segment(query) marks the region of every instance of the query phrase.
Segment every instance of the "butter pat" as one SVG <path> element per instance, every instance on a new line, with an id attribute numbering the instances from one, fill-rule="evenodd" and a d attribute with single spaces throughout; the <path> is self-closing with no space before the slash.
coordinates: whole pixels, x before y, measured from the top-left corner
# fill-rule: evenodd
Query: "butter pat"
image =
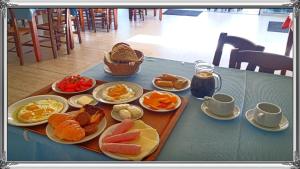
<path id="1" fill-rule="evenodd" d="M 83 96 L 81 97 L 77 100 L 77 102 L 78 104 L 83 105 L 90 104 L 93 100 L 93 98 L 87 96 Z"/>

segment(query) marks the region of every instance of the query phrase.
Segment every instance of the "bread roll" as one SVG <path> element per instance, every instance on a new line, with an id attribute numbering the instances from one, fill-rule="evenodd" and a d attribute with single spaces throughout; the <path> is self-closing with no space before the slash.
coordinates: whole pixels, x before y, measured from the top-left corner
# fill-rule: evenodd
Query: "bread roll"
<path id="1" fill-rule="evenodd" d="M 139 59 L 134 50 L 127 44 L 122 43 L 118 43 L 113 47 L 111 52 L 111 56 L 110 56 L 112 61 L 115 62 L 122 63 L 135 62 L 139 60 Z"/>
<path id="2" fill-rule="evenodd" d="M 181 89 L 185 87 L 186 87 L 186 86 L 188 82 L 188 81 L 184 79 L 180 79 L 174 82 L 174 88 L 177 89 Z"/>
<path id="3" fill-rule="evenodd" d="M 172 81 L 158 80 L 157 81 L 156 79 L 155 84 L 160 87 L 164 87 L 173 88 L 173 84 Z"/>
<path id="4" fill-rule="evenodd" d="M 85 137 L 85 130 L 81 127 L 77 121 L 73 120 L 66 120 L 59 124 L 54 130 L 54 135 L 58 137 L 60 139 L 70 141 L 78 141 Z"/>
<path id="5" fill-rule="evenodd" d="M 162 74 L 162 76 L 160 76 L 161 79 L 167 81 L 174 81 L 178 80 L 178 79 L 176 75 L 168 74 Z"/>
<path id="6" fill-rule="evenodd" d="M 122 42 L 120 42 L 116 44 L 112 47 L 112 51 L 113 51 L 119 46 L 124 45 L 130 47 L 130 45 L 126 43 Z"/>

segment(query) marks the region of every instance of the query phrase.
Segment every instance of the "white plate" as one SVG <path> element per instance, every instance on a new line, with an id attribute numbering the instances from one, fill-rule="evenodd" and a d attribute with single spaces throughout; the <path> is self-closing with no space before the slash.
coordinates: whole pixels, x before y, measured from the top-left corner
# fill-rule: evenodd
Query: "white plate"
<path id="1" fill-rule="evenodd" d="M 155 77 L 152 81 L 152 83 L 155 88 L 166 91 L 174 92 L 178 92 L 186 90 L 190 88 L 191 82 L 190 80 L 184 77 L 176 75 L 177 77 L 182 78 L 188 81 L 188 83 L 186 87 L 181 89 L 170 88 L 157 86 L 155 83 Z"/>
<path id="2" fill-rule="evenodd" d="M 16 126 L 33 126 L 43 124 L 48 122 L 48 120 L 38 121 L 40 122 L 28 123 L 24 123 L 17 120 L 14 116 L 14 114 L 20 107 L 25 105 L 31 102 L 34 102 L 39 100 L 48 99 L 52 99 L 60 102 L 63 103 L 64 107 L 59 113 L 65 113 L 68 109 L 69 108 L 68 101 L 64 98 L 60 96 L 54 95 L 37 95 L 39 96 L 35 96 L 23 99 L 13 104 L 8 107 L 8 124 L 10 124 Z"/>
<path id="3" fill-rule="evenodd" d="M 289 123 L 287 119 L 283 114 L 282 117 L 280 124 L 276 127 L 270 128 L 272 127 L 267 127 L 260 125 L 257 123 L 255 121 L 253 117 L 255 112 L 254 109 L 249 109 L 251 110 L 248 110 L 245 114 L 246 119 L 254 126 L 260 129 L 267 131 L 276 132 L 284 130 L 289 127 Z"/>
<path id="4" fill-rule="evenodd" d="M 125 120 L 121 118 L 117 112 L 112 110 L 111 113 L 112 118 L 116 120 L 121 122 L 121 121 Z M 142 108 L 138 106 L 134 105 L 130 105 L 130 106 L 134 106 L 140 109 L 142 113 L 141 113 L 139 117 L 134 118 L 130 118 L 133 120 L 137 120 L 140 119 L 143 115 L 144 113 Z"/>
<path id="5" fill-rule="evenodd" d="M 53 141 L 63 144 L 76 144 L 85 142 L 90 140 L 96 137 L 101 134 L 104 130 L 107 124 L 106 118 L 104 116 L 103 118 L 99 124 L 98 125 L 98 130 L 94 133 L 85 137 L 82 139 L 78 141 L 68 141 L 62 140 L 58 138 L 54 135 L 54 131 L 52 127 L 48 124 L 46 128 L 46 133 L 49 139 L 51 139 Z"/>
<path id="6" fill-rule="evenodd" d="M 92 93 L 94 98 L 99 101 L 104 103 L 111 104 L 119 104 L 131 102 L 139 98 L 143 93 L 143 88 L 139 85 L 135 83 L 123 81 L 118 81 L 116 82 L 112 82 L 103 84 L 95 88 Z M 135 93 L 135 96 L 131 98 L 124 100 L 109 101 L 103 98 L 103 91 L 107 88 L 113 85 L 117 85 L 115 84 L 124 84 L 128 87 L 132 89 Z"/>
<path id="7" fill-rule="evenodd" d="M 69 98 L 68 101 L 69 105 L 73 107 L 80 108 L 84 106 L 80 104 L 76 101 L 81 97 L 84 96 L 87 96 L 93 99 L 93 101 L 88 105 L 96 105 L 97 103 L 97 102 L 91 94 L 79 94 L 81 95 L 76 95 Z"/>
<path id="8" fill-rule="evenodd" d="M 106 129 L 103 133 L 99 138 L 99 148 L 101 149 L 102 145 L 102 139 L 106 136 L 112 133 L 112 132 L 120 123 L 116 124 L 115 124 Z M 131 160 L 129 159 L 128 158 L 116 155 L 116 154 L 101 150 L 101 151 L 106 155 L 114 159 L 121 160 Z M 153 150 L 143 157 L 143 158 L 149 155 L 155 151 L 159 144 L 159 135 L 157 132 L 157 144 L 153 149 Z M 149 127 L 153 128 L 150 126 L 149 126 Z"/>
<path id="9" fill-rule="evenodd" d="M 172 92 L 163 91 L 159 91 L 157 92 L 163 93 L 167 93 L 171 95 L 176 96 L 177 100 L 177 104 L 174 108 L 170 110 L 162 109 L 155 110 L 151 108 L 143 103 L 144 99 L 144 97 L 149 95 L 153 92 L 155 91 L 152 91 L 150 92 L 145 93 L 141 98 L 140 96 L 139 103 L 142 104 L 140 105 L 146 109 L 147 109 L 151 111 L 158 112 L 167 112 L 175 110 L 181 105 L 181 101 L 180 97 L 175 94 L 171 93 Z"/>
<path id="10" fill-rule="evenodd" d="M 238 108 L 235 104 L 234 109 L 234 110 L 231 116 L 219 116 L 215 114 L 210 112 L 208 109 L 207 105 L 203 102 L 201 106 L 201 110 L 208 116 L 215 119 L 220 120 L 231 120 L 236 118 L 240 115 L 240 111 L 239 106 Z"/>
<path id="11" fill-rule="evenodd" d="M 91 89 L 96 85 L 96 80 L 92 78 L 84 76 L 80 76 L 83 77 L 93 80 L 91 81 L 93 82 L 91 87 L 85 90 L 76 92 L 66 92 L 62 91 L 58 88 L 57 87 L 57 83 L 61 81 L 62 79 L 57 81 L 52 84 L 52 90 L 58 93 L 65 94 L 75 94 L 82 93 Z"/>

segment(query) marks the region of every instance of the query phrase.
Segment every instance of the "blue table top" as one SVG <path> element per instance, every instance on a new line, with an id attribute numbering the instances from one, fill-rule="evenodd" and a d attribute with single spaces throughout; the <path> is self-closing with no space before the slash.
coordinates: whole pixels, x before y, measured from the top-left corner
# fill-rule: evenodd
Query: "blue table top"
<path id="1" fill-rule="evenodd" d="M 189 102 L 187 106 L 157 158 L 160 161 L 289 161 L 293 160 L 293 82 L 291 77 L 281 76 L 269 74 L 222 68 L 216 67 L 215 69 L 222 77 L 223 81 L 223 85 L 220 92 L 232 95 L 236 101 L 236 105 L 240 108 L 241 112 L 240 116 L 234 120 L 226 121 L 222 121 L 213 119 L 204 114 L 200 109 L 201 101 L 191 96 L 190 91 L 178 92 L 179 95 L 189 97 Z M 52 142 L 46 137 L 27 131 L 22 128 L 12 126 L 8 126 L 8 160 L 15 161 L 25 161 L 29 160 L 42 161 L 54 160 L 59 161 L 109 161 L 114 159 L 83 149 L 75 145 L 63 145 Z M 97 65 L 82 73 L 82 75 L 89 76 L 99 80 L 112 81 L 124 80 L 137 83 L 148 89 L 154 89 L 151 83 L 153 77 L 166 72 L 184 76 L 191 79 L 194 72 L 193 64 L 161 59 L 147 57 L 141 67 L 141 71 L 131 77 L 114 77 L 108 74 L 103 71 L 103 64 Z M 253 108 L 257 103 L 262 101 L 266 101 L 278 104 L 289 121 L 289 126 L 286 130 L 279 132 L 267 132 L 259 129 L 251 125 L 246 119 L 244 114 L 248 110 Z"/>

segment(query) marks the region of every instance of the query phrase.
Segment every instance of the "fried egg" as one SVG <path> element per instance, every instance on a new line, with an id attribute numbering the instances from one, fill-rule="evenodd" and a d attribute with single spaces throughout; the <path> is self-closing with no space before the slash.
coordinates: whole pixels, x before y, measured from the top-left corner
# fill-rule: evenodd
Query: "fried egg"
<path id="1" fill-rule="evenodd" d="M 102 94 L 103 98 L 104 99 L 110 101 L 122 101 L 127 100 L 134 97 L 135 95 L 135 91 L 134 93 L 133 89 L 129 88 L 127 85 L 123 84 L 118 84 L 116 85 L 115 85 L 108 87 L 105 89 L 104 90 Z M 116 94 L 117 95 L 113 95 L 109 94 L 113 92 L 110 92 L 116 90 L 114 89 L 120 90 L 116 88 L 120 88 L 121 85 L 123 89 L 124 87 L 125 93 L 124 91 L 120 92 L 120 94 L 119 95 L 115 93 L 117 93 L 119 92 L 113 93 Z"/>
<path id="2" fill-rule="evenodd" d="M 59 113 L 64 107 L 63 103 L 60 102 L 52 99 L 46 99 L 42 100 L 39 100 L 35 102 L 31 102 L 21 107 L 17 113 L 17 119 L 22 122 L 27 123 L 39 122 L 40 121 L 47 120 L 51 114 L 52 115 L 54 113 Z"/>

